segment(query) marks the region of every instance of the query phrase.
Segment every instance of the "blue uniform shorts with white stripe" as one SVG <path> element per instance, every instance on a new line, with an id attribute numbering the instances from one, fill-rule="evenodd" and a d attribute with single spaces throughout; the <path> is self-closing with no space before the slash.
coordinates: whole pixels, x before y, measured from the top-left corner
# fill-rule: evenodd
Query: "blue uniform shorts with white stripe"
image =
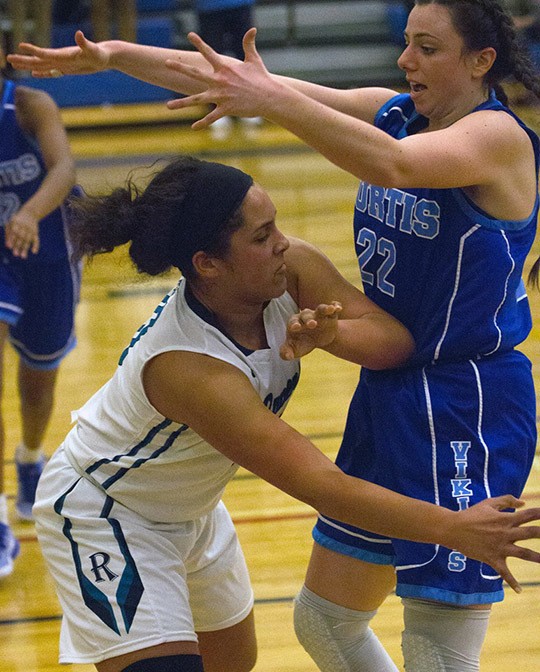
<path id="1" fill-rule="evenodd" d="M 485 498 L 505 494 L 521 495 L 531 468 L 536 444 L 536 409 L 530 362 L 522 353 L 512 351 L 481 359 L 392 371 L 362 371 L 360 383 L 352 400 L 343 441 L 336 462 L 347 473 L 377 483 L 395 491 L 455 510 L 468 507 Z M 457 605 L 486 604 L 503 600 L 502 582 L 492 568 L 444 547 L 383 537 L 321 516 L 314 529 L 314 541 L 327 548 L 371 563 L 395 565 L 397 574 L 397 591 L 398 596 L 441 601 Z"/>
<path id="2" fill-rule="evenodd" d="M 61 360 L 76 346 L 74 327 L 75 310 L 79 298 L 81 269 L 80 264 L 74 264 L 66 257 L 57 261 L 45 262 L 31 262 L 6 255 L 0 264 L 0 320 L 8 324 L 10 341 L 28 367 L 45 370 L 58 368 Z"/>

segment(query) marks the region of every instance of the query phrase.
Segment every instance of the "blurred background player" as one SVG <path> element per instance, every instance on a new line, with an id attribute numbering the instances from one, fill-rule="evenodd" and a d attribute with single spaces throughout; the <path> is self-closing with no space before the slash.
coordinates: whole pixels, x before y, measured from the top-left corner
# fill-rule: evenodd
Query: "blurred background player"
<path id="1" fill-rule="evenodd" d="M 17 515 L 24 520 L 31 520 L 36 487 L 45 461 L 42 444 L 52 411 L 56 378 L 61 359 L 75 346 L 74 315 L 80 283 L 79 267 L 69 261 L 69 244 L 66 237 L 66 213 L 63 203 L 75 184 L 75 170 L 65 129 L 55 102 L 44 92 L 16 84 L 1 74 L 2 108 L 0 120 L 0 255 L 0 385 L 3 379 L 3 356 L 5 343 L 9 340 L 19 356 L 18 385 L 23 439 L 16 450 L 18 490 L 16 504 Z M 5 437 L 3 418 L 0 414 L 0 577 L 8 575 L 20 547 L 8 524 L 7 502 L 4 487 Z M 0 62 L 5 66 L 4 55 L 0 49 Z"/>
<path id="2" fill-rule="evenodd" d="M 242 60 L 244 55 L 242 43 L 243 37 L 247 30 L 255 25 L 253 8 L 254 10 L 255 0 L 194 0 L 194 4 L 197 15 L 199 33 L 205 41 L 220 53 L 228 54 Z M 232 129 L 233 121 L 230 117 L 224 116 L 211 126 L 211 132 L 214 139 L 225 139 Z M 247 119 L 242 119 L 241 123 L 249 129 L 260 125 L 263 120 L 259 117 Z"/>

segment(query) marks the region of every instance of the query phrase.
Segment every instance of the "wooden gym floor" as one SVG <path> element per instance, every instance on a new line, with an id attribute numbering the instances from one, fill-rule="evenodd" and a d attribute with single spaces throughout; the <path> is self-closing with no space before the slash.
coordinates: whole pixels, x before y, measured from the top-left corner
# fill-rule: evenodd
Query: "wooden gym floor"
<path id="1" fill-rule="evenodd" d="M 79 182 L 93 194 L 121 184 L 130 170 L 143 177 L 155 159 L 183 152 L 229 163 L 249 172 L 268 190 L 278 209 L 278 225 L 287 233 L 308 239 L 325 251 L 346 277 L 357 284 L 359 275 L 351 237 L 352 209 L 357 187 L 356 180 L 334 167 L 285 132 L 269 125 L 247 132 L 237 125 L 229 138 L 216 142 L 208 132 L 192 132 L 185 123 L 161 124 L 173 115 L 160 105 L 64 112 L 78 166 Z M 317 669 L 296 642 L 292 624 L 292 599 L 301 585 L 311 546 L 310 536 L 315 517 L 313 510 L 242 470 L 228 488 L 225 499 L 235 521 L 247 557 L 256 596 L 256 615 L 260 652 L 257 672 L 308 672 Z M 146 280 L 136 277 L 123 250 L 97 259 L 85 269 L 81 301 L 77 318 L 78 347 L 67 357 L 60 371 L 55 410 L 46 441 L 46 453 L 51 454 L 70 426 L 70 411 L 79 407 L 111 375 L 121 350 L 175 280 L 175 276 Z M 14 529 L 22 545 L 14 573 L 0 583 L 0 672 L 58 672 L 64 668 L 57 663 L 57 645 L 60 622 L 60 610 L 49 575 L 45 569 L 32 524 L 17 522 L 12 508 L 15 490 L 14 448 L 20 436 L 15 378 L 16 358 L 8 348 L 5 364 L 4 410 L 7 438 L 7 488 Z M 302 381 L 286 412 L 284 419 L 311 438 L 328 456 L 335 456 L 358 371 L 355 366 L 316 352 L 304 361 Z M 540 669 L 540 567 L 516 561 L 511 563 L 525 590 L 519 597 L 507 589 L 505 603 L 495 606 L 482 658 L 482 672 L 531 672 Z M 402 629 L 401 604 L 392 595 L 374 620 L 374 628 L 401 670 L 400 634 Z M 530 293 L 536 325 L 523 349 L 533 361 L 535 377 L 540 392 L 540 293 Z M 540 506 L 540 462 L 537 458 L 525 495 L 529 505 Z M 144 118 L 149 124 L 143 127 L 126 127 L 125 121 Z M 89 672 L 94 666 L 82 665 L 73 669 Z M 530 112 L 530 122 L 536 123 L 536 115 Z"/>

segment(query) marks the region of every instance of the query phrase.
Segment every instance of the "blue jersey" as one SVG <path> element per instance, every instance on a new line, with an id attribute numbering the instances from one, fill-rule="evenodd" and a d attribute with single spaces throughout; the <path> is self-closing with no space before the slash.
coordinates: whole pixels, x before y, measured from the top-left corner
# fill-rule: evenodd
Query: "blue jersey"
<path id="1" fill-rule="evenodd" d="M 526 338 L 531 328 L 531 314 L 522 279 L 523 265 L 535 237 L 538 208 L 538 198 L 529 219 L 517 221 L 495 220 L 477 207 L 461 189 L 405 189 L 385 188 L 362 182 L 358 192 L 354 218 L 355 242 L 365 293 L 376 303 L 405 324 L 416 339 L 417 349 L 413 365 L 439 361 L 457 361 L 511 350 Z M 417 113 L 409 94 L 402 94 L 391 99 L 377 113 L 375 125 L 395 138 L 402 138 L 419 130 L 428 121 Z M 538 172 L 539 138 L 493 96 L 476 109 L 500 110 L 504 114 L 511 114 L 528 134 L 534 147 Z"/>
<path id="2" fill-rule="evenodd" d="M 397 492 L 455 510 L 466 508 L 487 497 L 508 493 L 520 497 L 532 464 L 536 443 L 535 395 L 529 359 L 513 348 L 526 338 L 531 328 L 531 316 L 522 280 L 523 262 L 534 240 L 538 210 L 538 197 L 530 217 L 523 221 L 501 221 L 489 216 L 470 201 L 462 189 L 387 189 L 362 182 L 355 207 L 355 242 L 366 295 L 408 326 L 417 342 L 417 352 L 409 367 L 385 371 L 362 370 L 360 382 L 350 405 L 343 441 L 335 462 L 345 473 L 374 482 Z M 440 545 L 414 543 L 380 536 L 320 515 L 314 531 L 315 541 L 326 548 L 370 563 L 395 565 L 397 580 L 396 595 L 461 605 L 486 604 L 503 600 L 502 582 L 492 569 Z M 410 95 L 398 95 L 386 103 L 378 113 L 374 124 L 399 139 L 420 130 L 428 121 L 416 113 Z M 493 97 L 477 109 L 501 110 L 501 114 L 513 114 Z M 533 143 L 538 173 L 539 140 L 518 118 Z"/>
<path id="3" fill-rule="evenodd" d="M 0 121 L 0 245 L 3 257 L 12 253 L 5 247 L 4 236 L 4 228 L 11 218 L 20 208 L 40 188 L 47 171 L 37 141 L 20 128 L 16 115 L 15 103 L 16 85 L 7 79 L 4 83 Z M 56 261 L 68 257 L 69 252 L 66 240 L 64 214 L 61 207 L 55 210 L 42 220 L 39 225 L 40 248 L 38 254 L 29 254 L 26 263 Z"/>

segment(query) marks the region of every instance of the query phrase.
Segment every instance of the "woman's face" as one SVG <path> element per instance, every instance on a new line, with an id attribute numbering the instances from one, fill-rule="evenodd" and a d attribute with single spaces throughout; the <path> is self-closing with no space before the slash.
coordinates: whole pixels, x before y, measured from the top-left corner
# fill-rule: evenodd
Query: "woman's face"
<path id="1" fill-rule="evenodd" d="M 243 300 L 257 304 L 281 296 L 287 287 L 286 270 L 284 262 L 284 254 L 289 246 L 289 241 L 275 225 L 276 209 L 267 193 L 255 183 L 249 190 L 242 204 L 243 226 L 231 235 L 229 250 L 220 263 L 224 273 L 222 280 Z"/>
<path id="2" fill-rule="evenodd" d="M 483 92 L 483 81 L 472 71 L 478 54 L 466 52 L 463 40 L 454 27 L 448 8 L 437 3 L 415 6 L 410 12 L 405 33 L 406 46 L 398 60 L 398 65 L 405 73 L 410 86 L 411 96 L 419 113 L 431 119 L 442 119 L 453 115 L 455 111 L 466 109 L 479 104 L 478 98 L 479 92 Z"/>

